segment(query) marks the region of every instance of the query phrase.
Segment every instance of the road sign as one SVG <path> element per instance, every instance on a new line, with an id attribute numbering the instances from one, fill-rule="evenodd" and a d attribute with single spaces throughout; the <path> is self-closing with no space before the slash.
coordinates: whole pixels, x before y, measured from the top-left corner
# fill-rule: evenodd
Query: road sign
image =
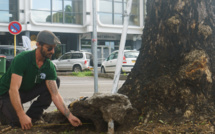
<path id="1" fill-rule="evenodd" d="M 15 35 L 19 34 L 22 30 L 22 27 L 20 23 L 16 21 L 12 21 L 9 25 L 8 28 L 9 32 L 14 35 Z"/>
<path id="2" fill-rule="evenodd" d="M 14 58 L 16 55 L 16 35 L 20 33 L 22 31 L 22 27 L 20 23 L 16 21 L 11 21 L 13 22 L 9 23 L 8 29 L 10 33 L 14 35 Z"/>

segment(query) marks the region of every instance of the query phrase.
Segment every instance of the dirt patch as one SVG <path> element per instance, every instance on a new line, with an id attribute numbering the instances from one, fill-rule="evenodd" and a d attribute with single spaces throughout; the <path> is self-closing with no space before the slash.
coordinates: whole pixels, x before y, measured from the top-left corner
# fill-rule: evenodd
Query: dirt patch
<path id="1" fill-rule="evenodd" d="M 173 134 L 176 133 L 214 133 L 214 126 L 210 123 L 212 122 L 188 122 L 180 125 L 172 124 L 166 124 L 161 121 L 156 122 L 158 123 L 153 123 L 153 122 L 146 124 L 145 125 L 140 122 L 140 124 L 125 131 L 121 130 L 118 130 L 114 131 L 117 133 L 128 134 L 137 134 L 142 133 L 140 134 L 163 133 Z M 46 133 L 53 134 L 62 134 L 69 133 L 78 134 L 82 133 L 93 134 L 100 133 L 102 132 L 97 132 L 95 131 L 95 127 L 91 124 L 83 124 L 83 126 L 76 128 L 75 128 L 68 124 L 60 124 L 62 125 L 48 126 L 43 125 L 45 126 L 34 127 L 30 130 L 25 130 L 25 131 L 19 128 L 10 128 L 8 126 L 0 126 L 0 133 L 5 134 L 15 134 L 13 133 L 20 134 L 24 134 L 22 133 L 29 134 L 48 134 Z M 10 129 L 6 130 L 6 128 Z M 5 128 L 5 131 L 1 131 L 4 130 Z"/>
<path id="2" fill-rule="evenodd" d="M 147 118 L 147 115 L 142 114 L 142 115 L 138 114 L 136 115 L 129 111 L 124 117 L 123 123 L 115 122 L 114 127 L 116 134 L 148 134 L 155 133 L 153 134 L 162 133 L 172 134 L 179 133 L 214 133 L 215 116 L 213 116 L 197 119 L 203 115 L 197 113 L 199 112 L 195 112 L 195 116 L 191 119 L 186 118 L 182 119 L 182 116 L 176 116 L 176 114 L 172 115 L 168 114 L 163 114 L 159 115 L 158 112 L 154 113 L 153 118 Z M 81 101 L 77 102 L 72 105 L 75 110 L 77 111 L 73 111 L 74 115 L 78 116 L 82 121 L 83 125 L 79 127 L 73 127 L 63 115 L 59 111 L 47 112 L 49 113 L 44 113 L 43 117 L 47 124 L 35 125 L 29 130 L 23 130 L 17 127 L 13 128 L 6 126 L 0 125 L 0 134 L 32 134 L 65 134 L 69 133 L 76 134 L 97 134 L 106 133 L 108 130 L 108 123 L 104 120 L 102 116 L 98 114 L 100 112 L 96 112 L 90 113 L 93 111 L 91 105 L 91 109 L 85 106 L 88 101 L 84 100 L 86 101 Z M 105 102 L 104 106 L 108 107 L 108 103 L 111 100 L 110 104 L 114 100 L 119 101 L 121 99 L 114 99 L 110 96 L 107 95 L 106 98 L 102 97 L 102 100 L 95 100 L 96 104 L 93 103 L 94 107 L 100 103 Z M 105 128 L 100 126 L 102 125 L 96 122 L 101 119 L 104 123 Z M 116 96 L 114 97 L 124 97 L 120 95 Z M 91 115 L 95 118 L 93 118 L 87 117 Z M 122 98 L 123 102 L 123 103 L 127 102 Z M 116 120 L 119 118 L 112 118 Z M 97 97 L 101 97 L 99 94 Z M 79 105 L 80 109 L 77 109 Z M 97 129 L 101 127 L 103 129 Z M 96 120 L 91 120 L 92 119 L 96 119 Z M 107 102 L 106 100 L 110 100 Z M 100 118 L 96 117 L 99 116 Z M 150 108 L 153 109 L 153 107 Z M 117 112 L 120 113 L 122 112 Z"/>

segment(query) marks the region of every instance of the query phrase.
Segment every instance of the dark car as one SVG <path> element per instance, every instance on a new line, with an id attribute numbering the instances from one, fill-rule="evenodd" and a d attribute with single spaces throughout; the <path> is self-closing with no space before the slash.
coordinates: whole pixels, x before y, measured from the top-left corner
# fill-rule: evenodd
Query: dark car
<path id="1" fill-rule="evenodd" d="M 14 46 L 12 45 L 0 45 L 0 55 L 5 55 L 6 57 L 6 70 L 7 70 L 11 63 L 14 58 Z M 16 46 L 16 54 L 18 54 L 22 52 L 27 50 L 25 47 L 21 46 Z"/>

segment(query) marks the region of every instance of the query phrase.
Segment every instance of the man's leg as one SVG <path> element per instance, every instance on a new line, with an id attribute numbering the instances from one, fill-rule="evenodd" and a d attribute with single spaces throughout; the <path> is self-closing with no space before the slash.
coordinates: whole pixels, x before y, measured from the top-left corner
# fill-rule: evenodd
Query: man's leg
<path id="1" fill-rule="evenodd" d="M 20 92 L 20 96 L 22 103 L 24 103 L 30 101 L 38 96 L 39 96 L 35 102 L 31 105 L 27 113 L 31 118 L 38 118 L 43 114 L 43 110 L 49 107 L 51 103 L 51 100 L 50 102 L 51 97 L 45 84 L 46 83 L 42 83 L 42 84 L 36 86 L 33 91 L 27 92 L 29 93 Z M 5 125 L 7 124 L 10 125 L 15 126 L 13 125 L 20 126 L 19 120 L 15 110 L 14 109 L 11 103 L 8 93 L 4 94 L 6 95 L 0 96 L 0 121 Z M 60 81 L 59 77 L 56 81 L 59 88 L 60 85 Z M 35 113 L 34 110 L 37 110 Z M 4 121 L 2 117 L 4 117 Z M 45 102 L 42 101 L 45 100 Z"/>
<path id="2" fill-rule="evenodd" d="M 51 96 L 45 83 L 44 81 L 42 84 L 38 85 L 28 94 L 24 94 L 21 98 L 22 98 L 22 102 L 24 103 L 31 100 L 27 99 L 30 97 L 31 98 L 36 98 L 33 96 L 38 96 L 37 100 L 34 101 L 31 105 L 26 114 L 33 119 L 40 119 L 40 118 L 42 115 L 44 110 L 48 108 L 51 104 L 52 100 L 51 101 Z M 56 81 L 58 87 L 59 89 L 60 84 L 60 80 L 58 77 Z"/>
<path id="3" fill-rule="evenodd" d="M 6 95 L 0 96 L 0 120 L 3 126 L 4 125 L 19 126 L 20 126 L 19 119 L 16 113 L 16 112 L 13 107 L 11 103 L 10 98 L 8 93 L 4 94 Z"/>

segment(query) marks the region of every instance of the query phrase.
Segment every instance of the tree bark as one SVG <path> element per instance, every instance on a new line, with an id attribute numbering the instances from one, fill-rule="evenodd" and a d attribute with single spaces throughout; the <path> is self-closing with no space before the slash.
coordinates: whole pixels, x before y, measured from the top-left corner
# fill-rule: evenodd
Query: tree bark
<path id="1" fill-rule="evenodd" d="M 132 104 L 145 118 L 145 122 L 155 119 L 156 120 L 160 119 L 170 121 L 173 119 L 184 120 L 194 119 L 198 120 L 209 119 L 214 113 L 214 79 L 215 67 L 214 63 L 215 59 L 215 36 L 214 32 L 215 28 L 215 1 L 211 0 L 148 0 L 147 5 L 147 17 L 145 21 L 145 25 L 142 38 L 142 45 L 139 56 L 135 65 L 122 87 L 117 92 L 128 96 Z"/>

